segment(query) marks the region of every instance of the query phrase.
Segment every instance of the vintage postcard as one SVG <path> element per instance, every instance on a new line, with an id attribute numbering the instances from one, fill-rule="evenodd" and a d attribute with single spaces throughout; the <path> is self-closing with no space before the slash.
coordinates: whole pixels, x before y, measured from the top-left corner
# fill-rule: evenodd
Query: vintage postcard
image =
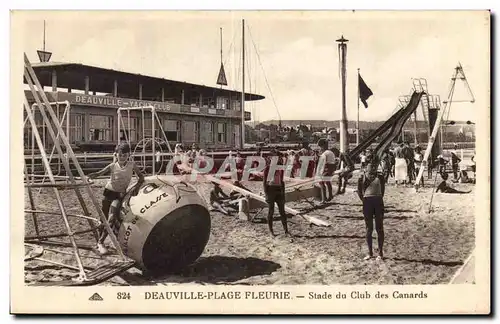
<path id="1" fill-rule="evenodd" d="M 490 11 L 11 11 L 11 19 L 11 313 L 244 314 L 490 314 Z"/>

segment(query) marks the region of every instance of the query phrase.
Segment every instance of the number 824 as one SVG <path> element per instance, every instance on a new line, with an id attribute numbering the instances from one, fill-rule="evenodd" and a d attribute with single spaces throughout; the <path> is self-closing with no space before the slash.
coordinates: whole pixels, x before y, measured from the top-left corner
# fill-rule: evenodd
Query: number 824
<path id="1" fill-rule="evenodd" d="M 129 292 L 118 292 L 117 294 L 117 298 L 118 300 L 122 300 L 126 299 L 129 300 L 131 299 L 130 294 Z"/>

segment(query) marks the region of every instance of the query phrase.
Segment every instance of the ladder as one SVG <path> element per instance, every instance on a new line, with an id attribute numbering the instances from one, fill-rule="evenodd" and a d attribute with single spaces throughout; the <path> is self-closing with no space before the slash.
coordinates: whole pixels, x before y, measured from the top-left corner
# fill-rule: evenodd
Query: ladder
<path id="1" fill-rule="evenodd" d="M 431 105 L 432 95 L 429 95 L 428 88 L 427 80 L 424 78 L 412 78 L 413 86 L 411 92 L 425 93 L 421 98 L 420 105 L 425 125 L 428 124 L 429 116 L 429 108 Z M 415 145 L 418 145 L 418 131 L 417 109 L 415 111 L 409 119 L 409 120 L 413 122 L 414 134 Z M 405 107 L 410 102 L 411 95 L 405 95 L 399 97 L 399 107 Z M 430 131 L 427 128 L 427 135 L 429 136 Z"/>
<path id="2" fill-rule="evenodd" d="M 420 169 L 415 181 L 415 189 L 418 190 L 420 181 L 423 175 L 425 167 L 427 163 L 438 132 L 441 126 L 445 113 L 449 113 L 450 108 L 452 102 L 467 102 L 474 103 L 475 99 L 472 92 L 464 73 L 463 68 L 459 62 L 451 79 L 450 88 L 447 100 L 443 102 L 444 108 L 439 110 L 436 122 L 434 126 L 428 142 L 427 146 L 421 165 Z M 463 100 L 453 101 L 453 97 L 457 80 L 461 80 L 464 82 L 469 95 L 471 96 L 471 100 L 465 101 Z M 434 102 L 434 104 L 438 105 L 439 108 L 439 103 Z"/>
<path id="3" fill-rule="evenodd" d="M 25 164 L 25 186 L 27 190 L 31 209 L 24 212 L 31 214 L 36 235 L 31 237 L 25 235 L 25 249 L 34 252 L 25 258 L 25 262 L 36 260 L 40 262 L 55 264 L 78 272 L 78 278 L 54 283 L 58 285 L 90 285 L 101 282 L 133 266 L 135 262 L 125 256 L 115 235 L 108 222 L 72 149 L 66 133 L 61 126 L 61 122 L 52 107 L 54 103 L 49 101 L 25 53 L 24 56 L 24 77 L 30 89 L 56 152 L 55 156 L 62 162 L 66 176 L 57 176 L 53 174 L 44 143 L 41 138 L 32 108 L 29 104 L 26 95 L 24 99 L 24 109 L 36 142 L 36 146 L 42 157 L 42 162 L 45 172 L 43 180 L 47 177 L 49 182 L 36 182 L 29 175 Z M 100 267 L 94 267 L 92 271 L 88 271 L 89 267 L 83 262 L 83 258 L 92 258 L 91 254 L 82 254 L 82 246 L 77 240 L 78 235 L 92 232 L 96 241 L 98 240 L 97 224 L 101 224 L 107 232 L 117 255 L 117 260 Z M 57 205 L 57 211 L 41 210 L 34 200 L 32 188 L 47 188 L 53 192 Z M 39 214 L 60 216 L 64 232 L 49 234 L 41 234 L 41 225 L 37 220 Z M 84 215 L 69 213 L 63 199 L 63 190 L 74 190 L 76 197 L 75 203 L 80 205 Z M 41 258 L 46 250 L 54 253 L 71 255 L 77 266 L 62 262 Z M 69 217 L 83 219 L 88 222 L 88 229 L 76 228 L 75 223 L 69 221 Z M 44 245 L 68 246 L 73 251 L 57 250 L 44 247 Z M 93 207 L 99 217 L 92 217 L 89 207 Z M 55 238 L 68 238 L 69 242 L 51 240 Z M 78 178 L 72 175 L 72 166 L 77 170 Z M 84 198 L 80 189 L 86 190 L 88 198 Z M 59 227 L 49 222 L 45 227 Z"/>

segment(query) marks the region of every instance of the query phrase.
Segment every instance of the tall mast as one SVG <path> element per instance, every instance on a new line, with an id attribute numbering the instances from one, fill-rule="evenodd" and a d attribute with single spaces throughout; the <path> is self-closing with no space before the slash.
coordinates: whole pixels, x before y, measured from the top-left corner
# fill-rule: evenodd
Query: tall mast
<path id="1" fill-rule="evenodd" d="M 223 47 L 222 38 L 222 27 L 220 27 L 220 51 L 221 65 L 222 67 L 223 61 L 223 52 L 222 45 Z M 222 89 L 222 84 L 220 84 L 220 88 Z"/>
<path id="2" fill-rule="evenodd" d="M 43 30 L 43 50 L 45 53 L 45 46 L 46 40 L 45 42 L 46 30 L 46 22 L 44 19 Z"/>
<path id="3" fill-rule="evenodd" d="M 356 145 L 359 145 L 360 136 L 359 121 L 359 110 L 360 104 L 359 106 L 360 100 L 360 89 L 359 85 L 360 73 L 360 68 L 357 69 L 358 73 L 358 86 L 357 105 L 357 113 L 356 132 Z"/>
<path id="4" fill-rule="evenodd" d="M 242 77 L 242 82 L 241 103 L 241 149 L 245 148 L 244 147 L 245 141 L 245 22 L 243 18 L 242 20 Z"/>
<path id="5" fill-rule="evenodd" d="M 340 133 L 340 152 L 345 153 L 348 148 L 349 143 L 347 131 L 346 106 L 346 62 L 347 44 L 348 40 L 343 37 L 343 34 L 340 39 L 336 40 L 339 44 L 340 58 L 341 76 L 342 84 L 342 105 L 341 110 Z"/>
<path id="6" fill-rule="evenodd" d="M 50 59 L 52 54 L 51 52 L 47 52 L 46 49 L 46 22 L 44 19 L 43 24 L 43 39 L 42 50 L 37 50 L 37 53 L 41 63 L 49 62 Z"/>

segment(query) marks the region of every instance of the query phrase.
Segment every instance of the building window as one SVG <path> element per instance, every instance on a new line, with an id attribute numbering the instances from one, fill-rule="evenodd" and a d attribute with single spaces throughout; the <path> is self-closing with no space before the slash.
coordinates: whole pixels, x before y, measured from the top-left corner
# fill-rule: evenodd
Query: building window
<path id="1" fill-rule="evenodd" d="M 211 122 L 205 122 L 204 125 L 204 130 L 202 133 L 202 138 L 203 142 L 208 143 L 213 143 L 214 139 L 213 123 Z"/>
<path id="2" fill-rule="evenodd" d="M 217 97 L 216 104 L 216 108 L 219 109 L 228 109 L 228 98 L 224 97 Z"/>
<path id="3" fill-rule="evenodd" d="M 241 109 L 241 100 L 235 99 L 234 98 L 231 102 L 231 109 L 233 110 L 240 111 Z"/>
<path id="4" fill-rule="evenodd" d="M 89 139 L 92 141 L 112 141 L 112 116 L 106 116 L 90 115 L 89 126 Z"/>
<path id="5" fill-rule="evenodd" d="M 174 120 L 163 120 L 163 130 L 168 141 L 177 142 L 181 141 L 180 140 L 180 121 Z"/>
<path id="6" fill-rule="evenodd" d="M 195 140 L 196 142 L 200 142 L 200 122 L 196 121 L 195 124 Z"/>
<path id="7" fill-rule="evenodd" d="M 216 105 L 214 98 L 210 97 L 203 97 L 203 107 L 208 108 L 215 108 L 215 103 Z"/>
<path id="8" fill-rule="evenodd" d="M 227 132 L 227 127 L 225 123 L 217 123 L 217 142 L 220 143 L 224 143 L 224 145 L 227 141 L 227 136 L 226 138 Z"/>
<path id="9" fill-rule="evenodd" d="M 191 97 L 189 102 L 191 106 L 198 106 L 200 105 L 200 101 L 199 96 L 195 96 Z"/>
<path id="10" fill-rule="evenodd" d="M 138 138 L 137 135 L 138 121 L 137 117 L 130 117 L 130 118 L 126 115 L 122 115 L 120 121 L 120 141 L 125 141 L 136 142 Z"/>
<path id="11" fill-rule="evenodd" d="M 182 127 L 182 141 L 188 143 L 194 143 L 199 141 L 198 136 L 199 131 L 198 122 L 192 121 L 184 121 Z"/>
<path id="12" fill-rule="evenodd" d="M 85 116 L 82 114 L 71 114 L 70 117 L 70 130 L 69 137 L 70 143 L 80 142 L 80 141 L 84 142 L 85 141 L 84 134 L 84 122 Z"/>
<path id="13" fill-rule="evenodd" d="M 144 138 L 146 138 L 146 139 L 155 137 L 156 138 L 162 138 L 163 140 L 163 136 L 161 133 L 161 128 L 160 128 L 156 119 L 156 117 L 154 125 L 155 129 L 154 135 L 153 137 L 152 127 L 152 123 L 151 116 L 146 115 L 143 123 L 144 127 L 143 134 L 142 133 L 140 137 L 141 139 L 144 134 Z"/>
<path id="14" fill-rule="evenodd" d="M 240 125 L 236 125 L 238 124 L 234 125 L 233 126 L 233 142 L 232 144 L 238 147 L 239 147 L 241 139 L 240 130 Z"/>

